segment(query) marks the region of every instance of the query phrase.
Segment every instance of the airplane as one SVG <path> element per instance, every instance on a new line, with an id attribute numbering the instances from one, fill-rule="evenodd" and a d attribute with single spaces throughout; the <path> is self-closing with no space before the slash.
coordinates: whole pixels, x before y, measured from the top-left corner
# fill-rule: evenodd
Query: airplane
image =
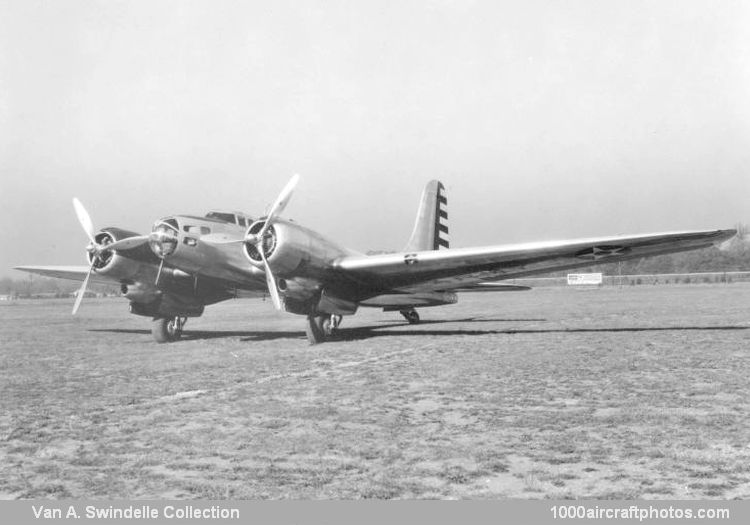
<path id="1" fill-rule="evenodd" d="M 355 314 L 359 307 L 375 307 L 400 312 L 410 325 L 421 321 L 417 308 L 454 304 L 461 292 L 520 291 L 530 288 L 506 284 L 501 281 L 600 264 L 703 248 L 723 243 L 738 234 L 734 229 L 671 232 L 450 249 L 446 192 L 442 182 L 430 180 L 423 191 L 411 236 L 402 252 L 366 255 L 341 246 L 314 231 L 281 216 L 300 178 L 295 174 L 280 193 L 267 215 L 255 218 L 240 212 L 212 211 L 204 216 L 174 215 L 158 219 L 147 236 L 114 227 L 95 230 L 88 212 L 76 198 L 72 199 L 76 215 L 89 240 L 86 250 L 89 266 L 18 266 L 22 271 L 83 282 L 74 303 L 73 314 L 77 312 L 89 282 L 120 283 L 122 296 L 129 300 L 131 313 L 152 318 L 152 336 L 159 344 L 179 340 L 188 318 L 201 316 L 208 305 L 236 297 L 270 297 L 276 309 L 306 317 L 305 331 L 310 344 L 322 343 L 337 330 L 344 316 Z"/>

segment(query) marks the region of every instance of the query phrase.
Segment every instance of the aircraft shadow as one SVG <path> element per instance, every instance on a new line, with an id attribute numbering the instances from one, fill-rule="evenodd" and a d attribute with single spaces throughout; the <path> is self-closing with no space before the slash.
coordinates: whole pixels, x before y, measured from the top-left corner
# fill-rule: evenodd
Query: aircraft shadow
<path id="1" fill-rule="evenodd" d="M 416 325 L 409 325 L 402 322 L 350 328 L 341 328 L 330 338 L 329 342 L 362 340 L 386 336 L 451 336 L 460 335 L 464 336 L 501 335 L 548 334 L 602 333 L 619 333 L 685 331 L 717 331 L 750 330 L 749 326 L 734 325 L 714 326 L 603 327 L 599 328 L 501 329 L 488 330 L 459 328 L 455 329 L 422 329 L 424 325 L 461 322 L 479 322 L 491 320 L 461 319 L 463 320 L 446 320 L 424 321 Z M 216 339 L 232 337 L 239 337 L 243 341 L 267 341 L 281 339 L 301 339 L 305 337 L 304 331 L 255 331 L 243 330 L 221 331 L 185 330 L 182 337 L 183 341 Z M 90 329 L 91 332 L 142 334 L 150 334 L 150 330 L 136 329 Z M 543 319 L 534 319 L 534 321 L 543 321 Z"/>
<path id="2" fill-rule="evenodd" d="M 181 339 L 183 341 L 225 338 L 232 337 L 240 337 L 242 341 L 260 341 L 280 339 L 301 338 L 305 337 L 304 331 L 240 331 L 242 330 L 220 331 L 184 330 Z M 91 329 L 88 331 L 96 332 L 139 334 L 150 335 L 152 331 L 141 329 Z"/>
<path id="3" fill-rule="evenodd" d="M 431 320 L 432 319 L 420 320 L 419 325 L 446 323 L 471 322 L 544 322 L 548 320 L 545 318 L 491 318 L 483 317 L 479 318 L 475 317 L 467 317 L 469 318 L 457 319 Z M 379 323 L 393 325 L 403 325 L 404 321 L 395 321 L 387 319 L 376 321 Z"/>
<path id="4" fill-rule="evenodd" d="M 600 333 L 666 332 L 671 331 L 695 331 L 750 330 L 749 326 L 679 326 L 657 327 L 615 327 L 593 328 L 543 329 L 508 329 L 486 330 L 460 329 L 432 330 L 425 330 L 414 328 L 405 330 L 393 329 L 385 331 L 379 331 L 379 329 L 410 325 L 396 325 L 361 327 L 346 329 L 341 329 L 331 338 L 331 342 L 338 340 L 346 341 L 386 336 L 420 336 L 424 335 L 441 336 L 461 335 L 465 336 L 500 335 L 549 334 Z"/>

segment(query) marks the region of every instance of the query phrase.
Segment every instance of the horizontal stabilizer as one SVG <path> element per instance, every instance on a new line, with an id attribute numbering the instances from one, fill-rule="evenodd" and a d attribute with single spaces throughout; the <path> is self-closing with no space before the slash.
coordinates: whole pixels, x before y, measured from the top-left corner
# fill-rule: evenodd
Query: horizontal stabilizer
<path id="1" fill-rule="evenodd" d="M 533 289 L 529 286 L 515 285 L 492 282 L 480 282 L 472 286 L 468 286 L 452 290 L 455 292 L 499 292 L 522 291 L 527 291 Z"/>

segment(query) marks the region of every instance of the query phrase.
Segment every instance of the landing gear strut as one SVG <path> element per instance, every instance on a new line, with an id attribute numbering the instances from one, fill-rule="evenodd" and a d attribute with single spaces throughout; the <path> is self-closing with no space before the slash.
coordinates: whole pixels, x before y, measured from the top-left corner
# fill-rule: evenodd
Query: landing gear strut
<path id="1" fill-rule="evenodd" d="M 343 316 L 332 314 L 331 315 L 325 314 L 323 315 L 311 315 L 307 316 L 306 333 L 308 340 L 311 345 L 322 343 L 340 326 Z"/>
<path id="2" fill-rule="evenodd" d="M 406 319 L 409 324 L 418 324 L 420 321 L 420 317 L 418 313 L 415 309 L 412 308 L 407 310 L 401 310 L 400 312 L 402 316 Z"/>
<path id="3" fill-rule="evenodd" d="M 152 322 L 152 335 L 157 343 L 163 343 L 172 342 L 180 339 L 183 328 L 187 320 L 186 317 L 175 316 L 166 318 L 162 317 L 155 317 Z"/>

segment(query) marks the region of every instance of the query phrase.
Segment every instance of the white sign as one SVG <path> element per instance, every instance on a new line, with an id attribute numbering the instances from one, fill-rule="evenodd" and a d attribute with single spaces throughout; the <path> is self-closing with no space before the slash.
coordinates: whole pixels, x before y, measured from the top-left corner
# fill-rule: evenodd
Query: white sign
<path id="1" fill-rule="evenodd" d="M 603 281 L 603 273 L 582 273 L 580 274 L 567 274 L 567 281 L 568 285 L 601 285 Z"/>

